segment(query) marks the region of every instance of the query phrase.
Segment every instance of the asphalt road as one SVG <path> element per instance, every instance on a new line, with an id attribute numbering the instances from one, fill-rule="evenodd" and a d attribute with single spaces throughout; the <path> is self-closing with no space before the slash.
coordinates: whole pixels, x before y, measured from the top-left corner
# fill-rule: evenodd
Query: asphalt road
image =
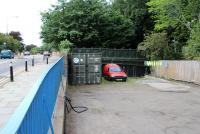
<path id="1" fill-rule="evenodd" d="M 32 64 L 32 59 L 34 56 L 34 61 L 35 65 L 39 63 L 44 62 L 43 59 L 43 55 L 32 55 L 28 56 L 21 58 L 20 59 L 16 57 L 13 59 L 0 59 L 0 75 L 6 74 L 9 73 L 10 68 L 10 64 L 12 61 L 13 69 L 14 70 L 21 68 L 25 68 L 25 61 L 27 58 L 28 63 L 28 66 L 31 66 Z"/>

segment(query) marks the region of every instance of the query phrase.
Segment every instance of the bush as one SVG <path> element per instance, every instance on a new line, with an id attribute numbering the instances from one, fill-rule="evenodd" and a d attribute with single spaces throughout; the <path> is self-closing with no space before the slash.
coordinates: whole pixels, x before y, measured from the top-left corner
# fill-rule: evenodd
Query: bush
<path id="1" fill-rule="evenodd" d="M 188 46 L 183 49 L 183 53 L 186 59 L 200 59 L 200 23 L 198 22 L 199 23 L 195 24 L 192 30 L 190 38 L 187 43 L 188 43 Z"/>

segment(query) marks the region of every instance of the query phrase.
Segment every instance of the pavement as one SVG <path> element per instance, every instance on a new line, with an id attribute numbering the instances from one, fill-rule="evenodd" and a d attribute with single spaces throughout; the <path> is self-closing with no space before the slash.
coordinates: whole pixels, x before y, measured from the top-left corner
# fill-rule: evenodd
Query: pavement
<path id="1" fill-rule="evenodd" d="M 59 58 L 58 56 L 54 56 L 49 59 L 49 64 L 47 65 L 45 61 L 43 63 L 37 64 L 33 67 L 30 66 L 28 69 L 28 72 L 23 71 L 19 71 L 14 77 L 14 82 L 8 82 L 1 86 L 0 87 L 0 130 L 2 129 L 16 109 L 22 101 L 32 88 L 37 80 L 38 80 L 46 69 Z"/>

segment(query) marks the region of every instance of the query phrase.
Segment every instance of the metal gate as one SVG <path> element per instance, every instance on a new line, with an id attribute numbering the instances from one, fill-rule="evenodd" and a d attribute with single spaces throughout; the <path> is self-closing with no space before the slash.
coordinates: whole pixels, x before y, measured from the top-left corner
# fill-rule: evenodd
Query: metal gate
<path id="1" fill-rule="evenodd" d="M 72 83 L 73 85 L 84 84 L 100 84 L 101 82 L 101 65 L 102 55 L 99 53 L 72 53 L 71 56 L 71 69 Z"/>

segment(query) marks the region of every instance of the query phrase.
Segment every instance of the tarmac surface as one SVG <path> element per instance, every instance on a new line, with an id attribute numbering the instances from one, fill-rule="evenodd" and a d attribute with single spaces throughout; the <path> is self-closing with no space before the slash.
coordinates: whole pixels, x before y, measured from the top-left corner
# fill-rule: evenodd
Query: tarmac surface
<path id="1" fill-rule="evenodd" d="M 31 62 L 34 57 L 34 62 L 35 64 L 40 63 L 44 62 L 43 61 L 43 55 L 29 55 L 31 56 L 27 56 L 19 57 L 21 58 L 16 57 L 13 59 L 0 59 L 0 76 L 5 75 L 7 73 L 9 73 L 10 64 L 12 61 L 12 65 L 14 69 L 19 69 L 20 67 L 24 67 L 25 65 L 25 60 L 27 60 L 29 65 L 31 65 L 32 62 Z"/>
<path id="2" fill-rule="evenodd" d="M 0 130 L 3 128 L 17 108 L 32 88 L 37 80 L 39 79 L 47 68 L 59 58 L 58 56 L 54 56 L 50 58 L 49 59 L 49 64 L 46 64 L 46 62 L 41 62 L 37 64 L 36 63 L 34 67 L 30 66 L 28 66 L 28 72 L 22 71 L 24 69 L 20 68 L 17 70 L 13 70 L 19 73 L 14 73 L 14 82 L 10 82 L 8 79 L 4 84 L 0 86 Z"/>
<path id="3" fill-rule="evenodd" d="M 129 79 L 128 82 L 110 82 L 103 80 L 103 84 L 99 85 L 92 85 L 74 86 L 68 88 L 68 93 L 72 100 L 72 104 L 75 106 L 84 106 L 88 107 L 88 111 L 78 114 L 72 111 L 67 116 L 65 130 L 67 134 L 200 134 L 200 128 L 199 126 L 200 122 L 200 86 L 192 84 L 164 80 L 150 77 L 139 79 Z"/>

